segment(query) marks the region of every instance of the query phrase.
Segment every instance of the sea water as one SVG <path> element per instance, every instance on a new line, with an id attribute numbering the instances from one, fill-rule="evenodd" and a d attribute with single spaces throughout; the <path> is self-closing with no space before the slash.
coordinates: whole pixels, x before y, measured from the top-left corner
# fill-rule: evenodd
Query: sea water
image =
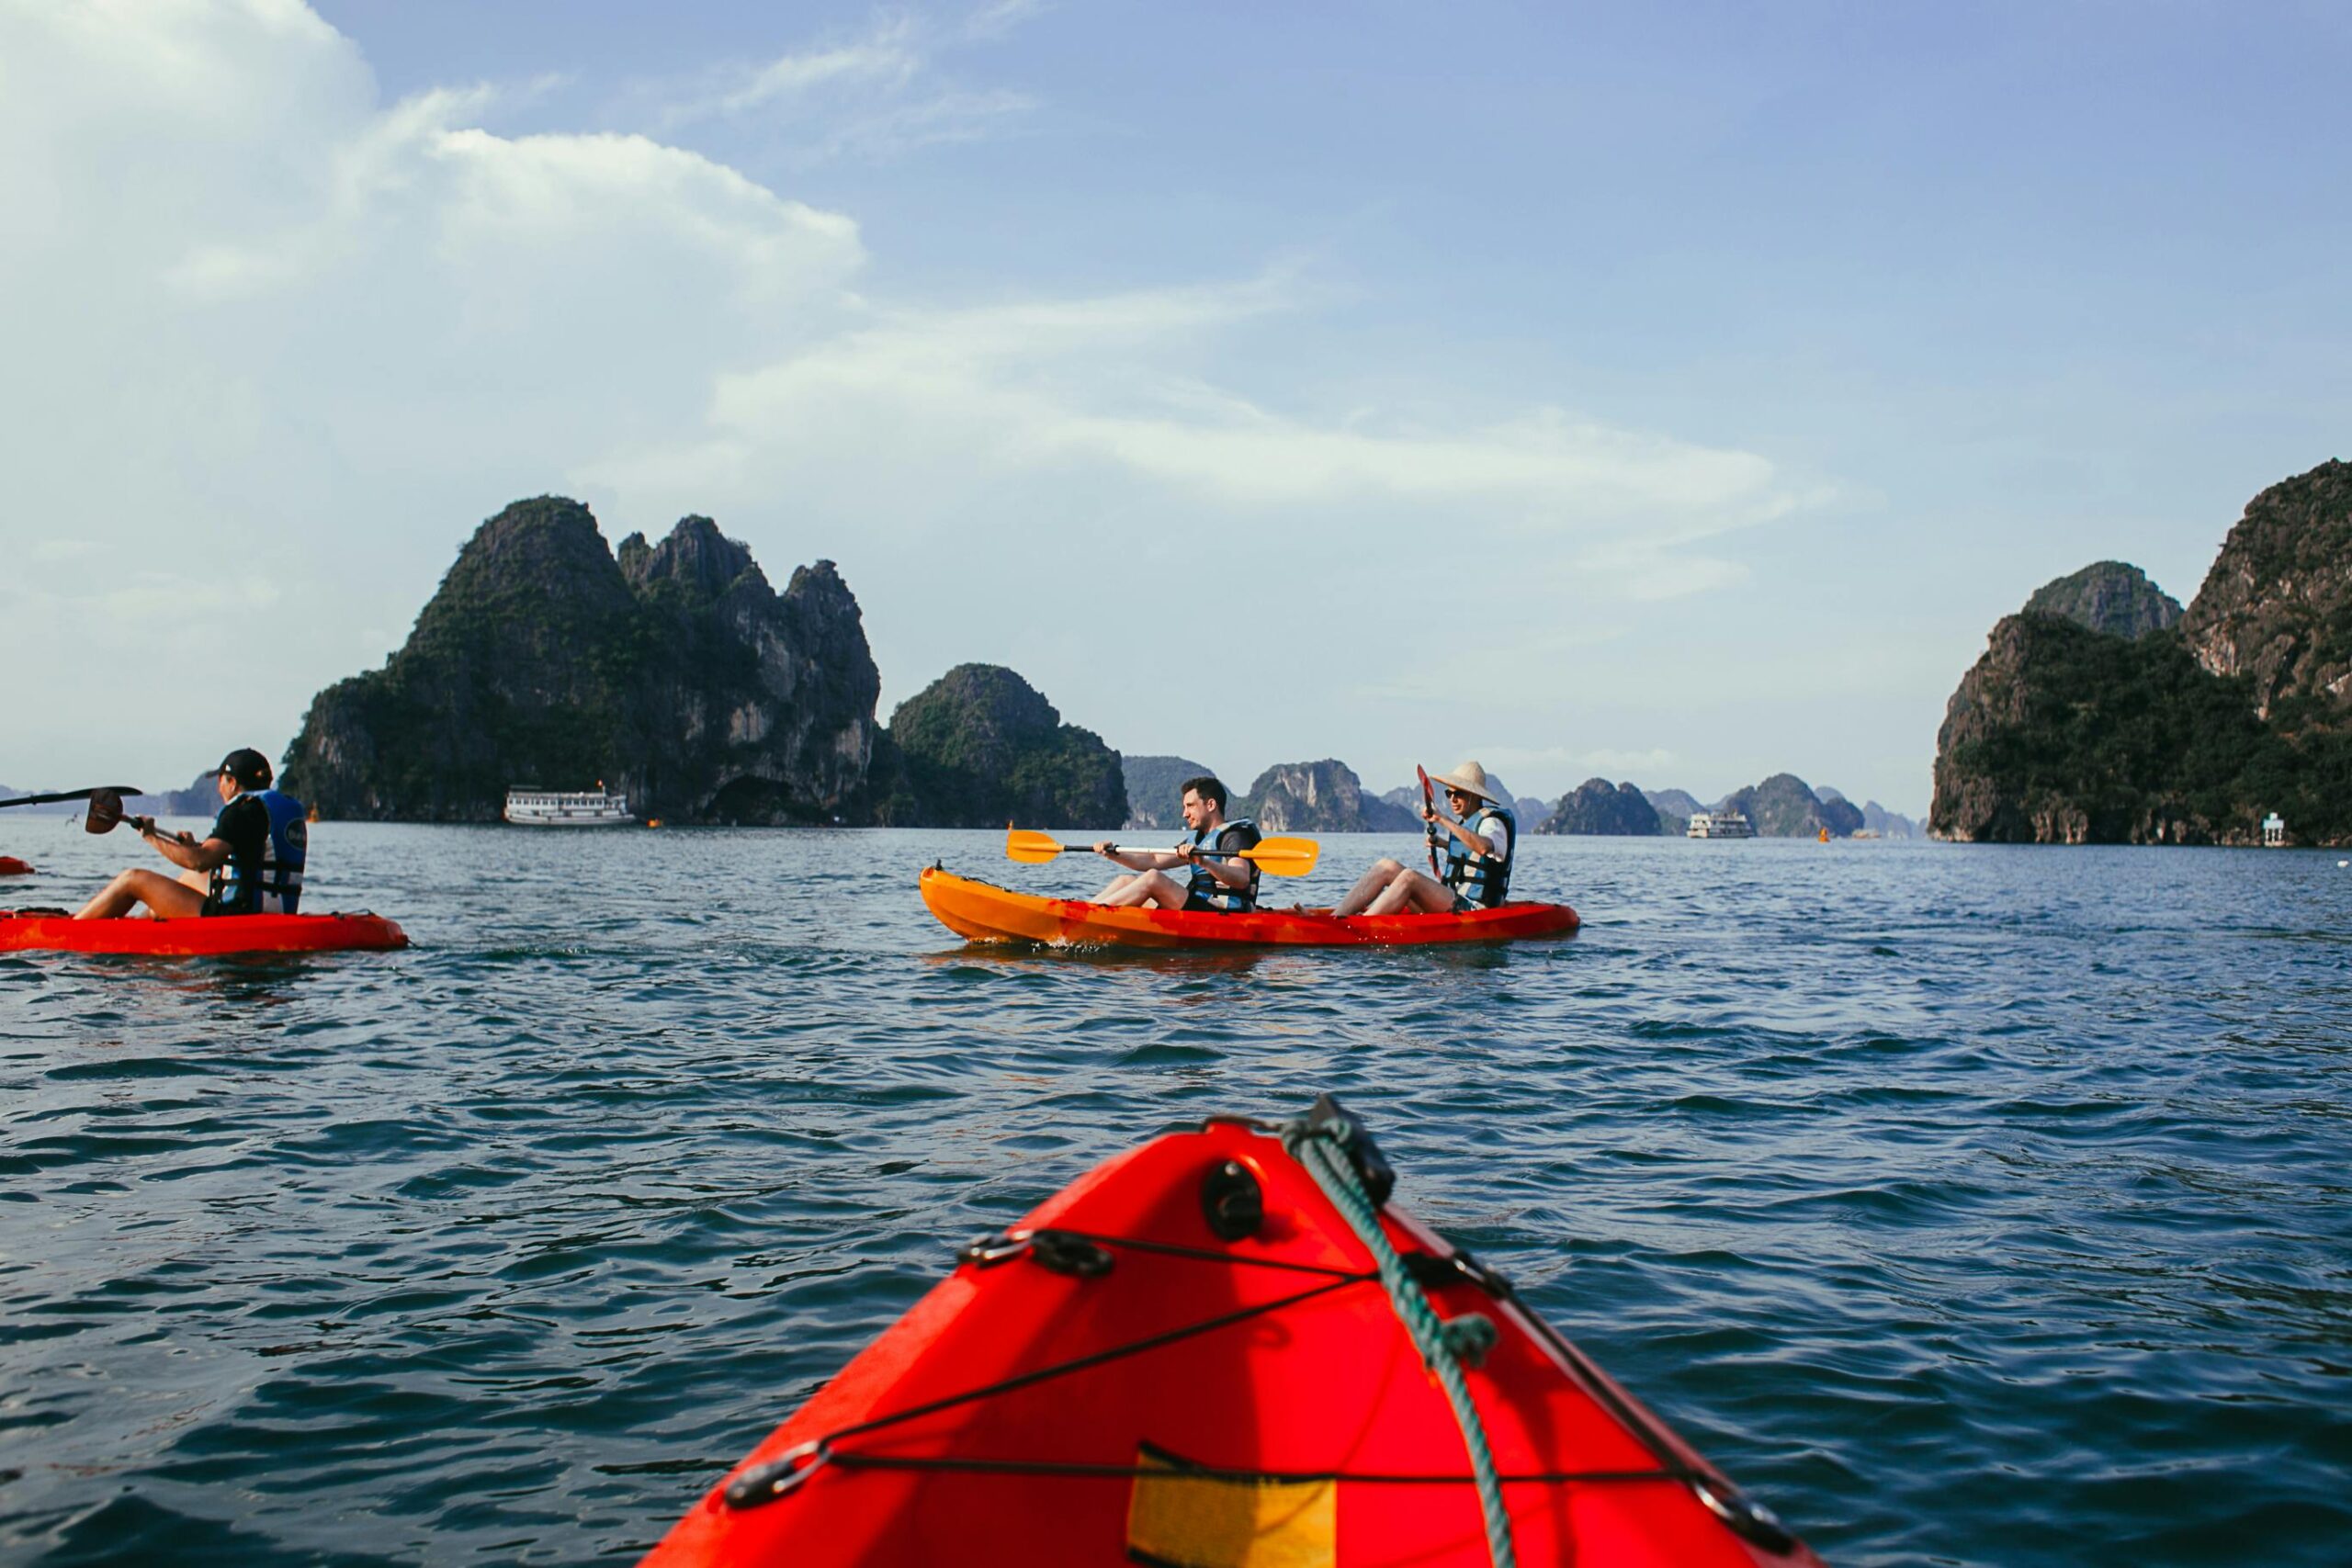
<path id="1" fill-rule="evenodd" d="M 626 1562 L 650 1545 L 723 1471 L 949 1269 L 952 1246 L 1004 1224 L 1103 1157 L 1208 1112 L 1291 1113 L 1334 1089 L 1367 1120 L 1401 1171 L 1400 1200 L 1513 1278 L 1529 1302 L 1838 1562 L 1984 1565 L 2352 1561 L 2352 873 L 2312 852 L 1531 839 L 1516 886 L 1584 913 L 1574 939 L 1490 949 L 1092 956 L 968 949 L 929 919 L 915 893 L 922 864 L 1070 894 L 1103 878 L 1091 856 L 1015 867 L 988 833 L 444 829 L 322 824 L 314 836 L 312 907 L 375 908 L 407 926 L 409 952 L 254 961 L 0 956 L 0 1560 L 51 1563 Z M 44 875 L 0 887 L 0 901 L 71 904 L 142 850 L 51 821 L 5 825 Z M 1419 842 L 1332 836 L 1317 875 L 1267 891 L 1326 902 L 1364 862 Z"/>

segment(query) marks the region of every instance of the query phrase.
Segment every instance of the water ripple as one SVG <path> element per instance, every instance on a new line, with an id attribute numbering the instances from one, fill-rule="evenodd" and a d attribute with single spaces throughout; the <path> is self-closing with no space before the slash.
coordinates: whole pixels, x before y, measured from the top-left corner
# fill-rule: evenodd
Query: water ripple
<path id="1" fill-rule="evenodd" d="M 2317 854 L 1537 840 L 1521 879 L 1586 909 L 1575 941 L 1477 952 L 1056 955 L 967 950 L 922 914 L 912 874 L 933 859 L 993 875 L 989 834 L 674 832 L 581 836 L 328 825 L 318 829 L 322 897 L 395 912 L 419 944 L 403 954 L 233 962 L 0 959 L 0 1555 L 17 1562 L 378 1562 L 630 1560 L 726 1465 L 941 1276 L 953 1244 L 1002 1224 L 1106 1155 L 1213 1111 L 1283 1111 L 1336 1088 L 1381 1131 L 1412 1207 L 1510 1274 L 1541 1310 L 1840 1562 L 2073 1563 L 2098 1554 L 2178 1564 L 2338 1560 L 2352 1529 L 2352 1211 L 2343 1157 L 2352 1102 L 2352 880 Z M 112 871 L 114 846 L 75 838 L 40 856 L 57 886 Z M 1385 844 L 1335 838 L 1305 896 L 1325 898 Z M 1009 870 L 1046 891 L 1083 892 L 1090 867 Z"/>

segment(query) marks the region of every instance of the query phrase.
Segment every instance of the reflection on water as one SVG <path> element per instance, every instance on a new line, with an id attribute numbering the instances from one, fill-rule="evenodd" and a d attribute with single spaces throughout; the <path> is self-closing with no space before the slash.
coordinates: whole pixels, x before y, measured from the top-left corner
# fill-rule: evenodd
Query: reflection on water
<path id="1" fill-rule="evenodd" d="M 1841 1562 L 2076 1563 L 2090 1540 L 2140 1561 L 2233 1563 L 2256 1533 L 2279 1560 L 2326 1561 L 2351 1531 L 2352 1403 L 2331 1395 L 2352 1364 L 2345 1134 L 2352 879 L 2315 854 L 1531 840 L 1520 886 L 1579 907 L 1575 939 L 1488 949 L 1069 953 L 961 947 L 922 912 L 914 874 L 929 862 L 1064 896 L 1098 885 L 1097 865 L 1004 866 L 1000 834 L 695 831 L 564 835 L 321 824 L 314 898 L 392 914 L 418 944 L 404 953 L 214 960 L 0 956 L 0 1556 L 14 1561 L 628 1561 L 714 1476 L 945 1271 L 953 1245 L 1001 1226 L 1110 1153 L 1209 1112 L 1291 1113 L 1323 1089 L 1348 1095 L 1401 1168 L 1403 1201 L 1514 1277 L 1530 1301 Z M 74 902 L 126 862 L 121 844 L 37 833 L 39 902 Z M 1388 842 L 1336 840 L 1296 897 L 1326 903 Z"/>

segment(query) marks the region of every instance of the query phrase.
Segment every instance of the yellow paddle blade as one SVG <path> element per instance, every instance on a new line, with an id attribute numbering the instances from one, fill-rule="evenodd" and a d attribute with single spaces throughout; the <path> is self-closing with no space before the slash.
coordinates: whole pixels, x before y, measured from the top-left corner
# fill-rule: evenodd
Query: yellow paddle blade
<path id="1" fill-rule="evenodd" d="M 1302 876 L 1311 873 L 1318 863 L 1320 847 L 1317 841 L 1305 838 L 1270 837 L 1261 840 L 1253 849 L 1240 852 L 1242 856 L 1253 862 L 1266 874 L 1283 876 Z"/>
<path id="2" fill-rule="evenodd" d="M 1062 852 L 1063 846 L 1050 835 L 1040 831 L 1009 829 L 1005 852 L 1009 859 L 1026 863 L 1041 863 L 1050 861 Z"/>

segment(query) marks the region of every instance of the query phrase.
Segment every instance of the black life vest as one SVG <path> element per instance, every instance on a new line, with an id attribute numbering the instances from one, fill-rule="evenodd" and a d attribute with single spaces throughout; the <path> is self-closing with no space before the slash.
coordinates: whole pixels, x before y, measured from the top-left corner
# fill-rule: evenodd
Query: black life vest
<path id="1" fill-rule="evenodd" d="M 1507 899 L 1510 872 L 1519 840 L 1514 814 L 1501 807 L 1487 805 L 1462 822 L 1465 831 L 1480 837 L 1483 824 L 1490 818 L 1501 820 L 1506 829 L 1507 851 L 1498 862 L 1489 854 L 1476 855 L 1456 837 L 1449 834 L 1445 848 L 1447 859 L 1442 880 L 1461 897 L 1475 906 L 1492 908 Z"/>
<path id="2" fill-rule="evenodd" d="M 1255 862 L 1244 861 L 1250 874 L 1246 889 L 1237 890 L 1217 880 L 1202 862 L 1195 862 L 1186 889 L 1187 904 L 1203 904 L 1219 912 L 1243 912 L 1254 908 L 1259 893 L 1260 871 Z M 1224 847 L 1221 841 L 1226 834 L 1238 831 L 1242 835 L 1238 849 L 1254 848 L 1261 839 L 1253 820 L 1243 817 L 1196 831 L 1189 841 L 1190 847 L 1213 851 Z"/>

